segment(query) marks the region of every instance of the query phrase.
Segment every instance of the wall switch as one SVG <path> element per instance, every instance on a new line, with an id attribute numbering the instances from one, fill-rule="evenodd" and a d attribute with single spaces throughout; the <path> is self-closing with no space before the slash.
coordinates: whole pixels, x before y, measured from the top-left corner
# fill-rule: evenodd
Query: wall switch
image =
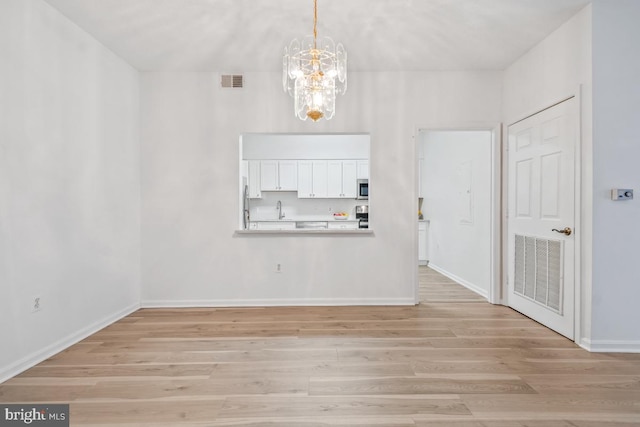
<path id="1" fill-rule="evenodd" d="M 282 271 L 282 267 L 280 263 L 278 263 L 277 265 L 276 263 L 276 267 L 275 272 L 277 273 L 281 273 Z"/>
<path id="2" fill-rule="evenodd" d="M 611 196 L 612 200 L 616 201 L 627 200 L 632 200 L 633 198 L 633 189 L 612 189 L 611 192 Z"/>

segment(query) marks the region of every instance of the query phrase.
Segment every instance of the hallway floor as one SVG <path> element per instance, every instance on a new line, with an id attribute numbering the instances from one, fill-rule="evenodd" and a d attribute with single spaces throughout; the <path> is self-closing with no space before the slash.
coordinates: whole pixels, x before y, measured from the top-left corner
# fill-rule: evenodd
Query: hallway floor
<path id="1" fill-rule="evenodd" d="M 447 302 L 485 302 L 486 299 L 472 291 L 441 274 L 427 266 L 419 266 L 419 300 L 426 303 Z"/>

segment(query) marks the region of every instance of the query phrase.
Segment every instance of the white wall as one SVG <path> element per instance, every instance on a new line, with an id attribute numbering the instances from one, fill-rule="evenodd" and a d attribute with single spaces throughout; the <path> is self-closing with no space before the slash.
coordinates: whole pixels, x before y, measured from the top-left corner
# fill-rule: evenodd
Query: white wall
<path id="1" fill-rule="evenodd" d="M 273 159 L 277 160 L 290 159 L 294 160 L 303 159 L 309 160 L 314 159 L 322 160 L 337 159 L 368 159 L 370 152 L 370 136 L 365 134 L 253 134 L 242 134 L 241 140 L 242 158 L 247 160 L 252 159 L 262 160 L 267 159 Z"/>
<path id="2" fill-rule="evenodd" d="M 491 282 L 491 237 L 492 212 L 491 199 L 492 131 L 421 131 L 420 136 L 424 154 L 423 179 L 423 198 L 422 211 L 425 219 L 429 220 L 429 230 L 428 249 L 430 266 L 488 299 Z"/>
<path id="3" fill-rule="evenodd" d="M 0 381 L 62 349 L 135 308 L 139 302 L 139 206 L 138 73 L 41 0 L 2 0 L 0 4 L 0 323 Z M 42 310 L 32 314 L 31 305 L 35 295 L 42 298 Z"/>
<path id="4" fill-rule="evenodd" d="M 141 100 L 142 129 L 142 272 L 144 305 L 231 305 L 254 304 L 406 304 L 414 301 L 417 200 L 414 133 L 419 126 L 444 126 L 453 123 L 500 122 L 502 72 L 350 73 L 350 88 L 346 95 L 337 99 L 336 118 L 327 122 L 301 122 L 293 115 L 293 100 L 282 92 L 279 73 L 245 73 L 246 88 L 239 90 L 219 90 L 217 73 L 165 73 L 142 73 Z M 371 201 L 371 223 L 375 225 L 373 236 L 236 236 L 238 204 L 238 136 L 246 132 L 365 132 L 371 134 L 370 174 L 376 196 Z M 274 273 L 276 263 L 282 264 L 283 273 Z"/>
<path id="5" fill-rule="evenodd" d="M 638 53 L 640 3 L 636 0 L 621 0 L 611 1 L 595 0 L 593 4 L 593 246 L 593 294 L 591 348 L 595 350 L 640 350 L 640 311 L 637 306 L 640 299 L 640 271 L 637 267 L 640 244 L 640 168 L 637 164 L 640 160 L 640 83 L 640 57 Z M 635 188 L 636 197 L 633 201 L 615 202 L 610 200 L 609 191 L 613 188 Z"/>

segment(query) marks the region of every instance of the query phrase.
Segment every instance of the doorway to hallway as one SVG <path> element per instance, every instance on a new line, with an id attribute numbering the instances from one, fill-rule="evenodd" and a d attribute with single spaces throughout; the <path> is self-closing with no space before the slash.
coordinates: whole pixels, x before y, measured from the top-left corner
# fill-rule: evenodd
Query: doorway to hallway
<path id="1" fill-rule="evenodd" d="M 418 154 L 418 206 L 423 222 L 419 222 L 418 254 L 420 264 L 426 264 L 449 280 L 441 283 L 444 288 L 447 283 L 459 283 L 492 303 L 499 302 L 500 258 L 500 144 L 498 127 L 484 129 L 451 129 L 439 130 L 423 129 L 419 131 L 416 138 Z M 422 265 L 419 269 L 420 282 L 424 277 Z"/>

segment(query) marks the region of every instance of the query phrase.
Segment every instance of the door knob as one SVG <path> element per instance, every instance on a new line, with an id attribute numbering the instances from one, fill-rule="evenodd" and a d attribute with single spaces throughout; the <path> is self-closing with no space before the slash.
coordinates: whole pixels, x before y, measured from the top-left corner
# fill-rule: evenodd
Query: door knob
<path id="1" fill-rule="evenodd" d="M 552 231 L 558 232 L 559 233 L 564 234 L 568 236 L 572 234 L 572 229 L 569 227 L 565 227 L 565 228 L 561 230 L 553 228 Z"/>

